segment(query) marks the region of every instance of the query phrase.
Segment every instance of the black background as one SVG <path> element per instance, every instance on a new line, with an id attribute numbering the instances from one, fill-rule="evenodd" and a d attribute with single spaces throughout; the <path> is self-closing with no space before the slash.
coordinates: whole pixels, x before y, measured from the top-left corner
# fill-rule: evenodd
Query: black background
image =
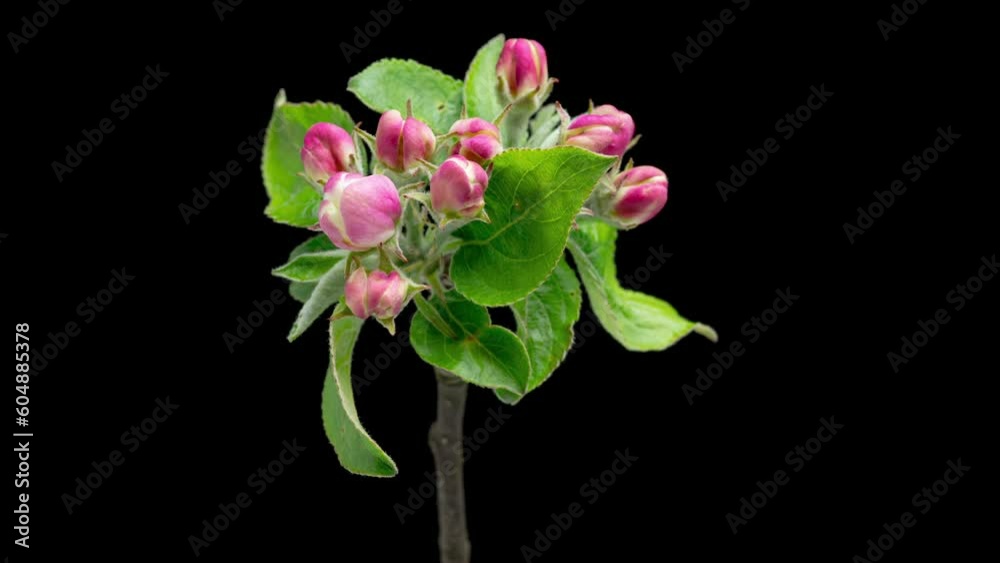
<path id="1" fill-rule="evenodd" d="M 436 510 L 426 505 L 401 526 L 393 510 L 433 465 L 424 440 L 435 411 L 433 373 L 408 350 L 358 400 L 362 421 L 401 469 L 393 481 L 355 477 L 342 470 L 322 430 L 319 408 L 327 339 L 320 325 L 292 345 L 284 339 L 297 310 L 290 299 L 231 355 L 221 337 L 283 283 L 269 274 L 308 233 L 268 221 L 257 161 L 245 163 L 237 148 L 266 125 L 279 87 L 294 101 L 335 100 L 371 128 L 378 118 L 344 90 L 348 78 L 383 56 L 410 57 L 460 77 L 477 48 L 496 33 L 536 38 L 546 46 L 552 75 L 561 79 L 553 96 L 577 114 L 589 98 L 630 111 L 644 140 L 631 155 L 640 163 L 658 164 L 671 176 L 670 201 L 658 219 L 619 238 L 619 272 L 633 273 L 659 245 L 674 255 L 642 288 L 720 331 L 720 345 L 692 336 L 663 353 L 629 354 L 602 332 L 588 338 L 549 382 L 511 411 L 513 416 L 468 462 L 469 518 L 475 561 L 519 561 L 525 545 L 625 448 L 640 459 L 538 561 L 669 559 L 695 562 L 750 557 L 784 561 L 849 561 L 873 540 L 958 458 L 973 468 L 885 556 L 884 561 L 967 560 L 991 531 L 996 498 L 986 453 L 987 383 L 995 377 L 996 289 L 992 281 L 896 374 L 885 357 L 946 303 L 946 295 L 996 252 L 993 159 L 983 157 L 995 134 L 986 104 L 995 68 L 984 60 L 988 38 L 980 5 L 929 1 L 885 42 L 875 22 L 892 14 L 891 1 L 848 7 L 833 3 L 721 2 L 649 4 L 588 0 L 552 30 L 544 12 L 559 6 L 551 2 L 442 5 L 411 2 L 348 63 L 339 48 L 386 3 L 243 3 L 220 19 L 210 1 L 181 6 L 71 2 L 16 53 L 5 45 L 6 171 L 0 249 L 5 285 L 4 325 L 29 322 L 35 346 L 79 317 L 76 306 L 107 286 L 111 270 L 125 268 L 136 279 L 31 381 L 31 549 L 8 548 L 11 561 L 67 555 L 125 561 L 193 559 L 188 539 L 247 487 L 247 475 L 276 458 L 286 439 L 308 448 L 200 557 L 206 560 L 436 561 Z M 60 497 L 120 445 L 119 436 L 152 413 L 156 399 L 169 397 L 181 407 L 70 516 Z M 724 516 L 786 464 L 785 453 L 815 435 L 824 416 L 845 427 L 734 536 Z M 801 298 L 691 406 L 681 390 L 733 340 L 748 341 L 739 328 L 772 304 L 776 290 L 789 288 Z M 61 183 L 51 165 L 112 111 L 108 107 L 157 64 L 170 75 Z M 807 101 L 813 85 L 835 93 L 726 203 L 714 185 L 775 133 L 775 122 Z M 681 73 L 670 57 L 725 8 L 737 10 L 736 20 Z M 910 188 L 852 245 L 842 227 L 899 178 Z M 177 208 L 235 158 L 243 171 L 187 225 Z M 900 167 L 949 126 L 962 137 L 915 183 Z M 465 429 L 476 430 L 497 402 L 489 392 L 472 390 Z M 391 337 L 370 322 L 354 361 L 375 357 Z M 39 7 L 32 1 L 5 4 L 4 31 L 16 31 Z"/>

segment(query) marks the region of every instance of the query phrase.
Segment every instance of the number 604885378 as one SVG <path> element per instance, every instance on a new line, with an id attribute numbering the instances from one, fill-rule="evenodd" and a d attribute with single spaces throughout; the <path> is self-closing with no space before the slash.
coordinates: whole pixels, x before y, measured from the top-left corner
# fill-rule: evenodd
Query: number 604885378
<path id="1" fill-rule="evenodd" d="M 29 339 L 28 335 L 29 325 L 25 323 L 15 325 L 15 354 L 17 378 L 17 383 L 28 384 L 29 358 Z"/>

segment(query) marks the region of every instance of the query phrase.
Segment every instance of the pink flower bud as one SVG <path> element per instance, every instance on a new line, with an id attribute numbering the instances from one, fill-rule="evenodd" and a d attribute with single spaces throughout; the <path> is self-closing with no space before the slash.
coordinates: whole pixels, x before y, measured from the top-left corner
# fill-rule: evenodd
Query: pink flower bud
<path id="1" fill-rule="evenodd" d="M 392 170 L 399 171 L 410 171 L 420 159 L 428 160 L 432 157 L 436 144 L 436 137 L 432 131 L 427 125 L 413 117 L 403 118 L 399 111 L 391 110 L 383 113 L 379 121 L 376 133 L 376 151 L 378 159 Z"/>
<path id="2" fill-rule="evenodd" d="M 447 218 L 471 218 L 477 215 L 484 206 L 484 193 L 488 184 L 488 175 L 480 165 L 461 156 L 452 156 L 443 162 L 431 179 L 430 184 L 431 203 L 434 210 L 442 214 Z"/>
<path id="3" fill-rule="evenodd" d="M 355 145 L 352 136 L 345 130 L 334 124 L 319 122 L 310 127 L 304 138 L 301 156 L 307 177 L 324 184 L 333 175 L 339 172 L 348 171 L 355 153 Z"/>
<path id="4" fill-rule="evenodd" d="M 496 69 L 502 91 L 510 102 L 517 102 L 534 94 L 539 91 L 545 86 L 549 79 L 546 53 L 543 47 L 537 41 L 525 39 L 509 39 L 505 43 L 499 58 Z"/>
<path id="5" fill-rule="evenodd" d="M 402 207 L 396 187 L 390 179 L 382 175 L 363 176 L 359 174 L 341 172 L 332 176 L 326 185 L 319 211 L 320 227 L 338 248 L 356 251 L 368 250 L 388 240 L 395 234 L 397 224 L 401 217 Z"/>
<path id="6" fill-rule="evenodd" d="M 493 158 L 503 150 L 500 138 L 500 132 L 497 126 L 490 122 L 479 118 L 471 118 L 458 121 L 450 128 L 450 133 L 458 135 L 458 142 L 455 147 L 452 154 L 460 155 L 474 162 L 481 164 Z"/>
<path id="7" fill-rule="evenodd" d="M 614 181 L 614 190 L 610 203 L 609 215 L 612 220 L 624 228 L 632 228 L 648 221 L 657 215 L 664 207 L 668 197 L 668 180 L 666 174 L 661 170 L 652 166 L 639 166 L 619 174 Z"/>
<path id="8" fill-rule="evenodd" d="M 572 145 L 602 154 L 613 156 L 622 156 L 633 138 L 635 127 L 632 117 L 611 105 L 603 105 L 595 108 L 590 112 L 574 119 L 569 126 L 567 144 Z"/>
<path id="9" fill-rule="evenodd" d="M 352 313 L 356 316 L 363 319 L 374 317 L 379 320 L 391 320 L 399 314 L 406 303 L 409 287 L 409 283 L 396 271 L 389 273 L 378 270 L 368 273 L 362 268 L 358 268 L 349 277 L 345 285 L 345 301 Z"/>

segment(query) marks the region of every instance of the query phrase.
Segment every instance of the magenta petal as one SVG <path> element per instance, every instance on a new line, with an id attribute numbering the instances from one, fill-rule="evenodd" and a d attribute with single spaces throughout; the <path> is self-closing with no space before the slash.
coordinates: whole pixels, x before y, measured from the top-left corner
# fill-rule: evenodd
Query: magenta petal
<path id="1" fill-rule="evenodd" d="M 616 185 L 634 185 L 650 181 L 660 181 L 666 184 L 667 180 L 665 172 L 653 166 L 644 165 L 636 167 L 622 173 L 615 181 Z"/>
<path id="2" fill-rule="evenodd" d="M 498 132 L 498 128 L 490 122 L 480 118 L 469 118 L 461 120 L 455 122 L 449 132 L 456 135 L 464 136 L 478 133 L 486 131 Z"/>
<path id="3" fill-rule="evenodd" d="M 464 166 L 466 159 L 460 156 L 455 156 L 445 160 L 432 177 L 430 191 L 433 210 L 443 213 L 456 210 L 462 207 L 468 191 L 468 175 Z"/>
<path id="4" fill-rule="evenodd" d="M 341 198 L 340 207 L 346 229 L 346 236 L 358 247 L 371 248 L 386 241 L 395 234 L 396 225 L 401 215 L 401 203 L 395 187 L 387 177 L 379 175 L 365 177 L 347 186 Z"/>
<path id="5" fill-rule="evenodd" d="M 664 184 L 655 183 L 653 184 L 645 184 L 626 189 L 624 194 L 621 194 L 615 207 L 615 215 L 631 224 L 638 225 L 646 222 L 658 214 L 666 204 L 667 198 L 667 190 Z"/>
<path id="6" fill-rule="evenodd" d="M 632 140 L 635 130 L 634 123 L 630 115 L 610 105 L 603 105 L 595 108 L 589 113 L 577 117 L 570 123 L 568 144 L 573 145 L 606 155 L 619 156 L 624 154 Z"/>
<path id="7" fill-rule="evenodd" d="M 351 163 L 351 159 L 354 155 L 354 142 L 350 134 L 335 124 L 321 122 L 311 126 L 303 140 L 303 147 L 300 154 L 307 176 L 321 182 L 326 182 L 331 175 L 348 169 Z"/>
<path id="8" fill-rule="evenodd" d="M 436 137 L 428 126 L 415 118 L 407 118 L 402 131 L 402 145 L 403 161 L 402 165 L 404 169 L 410 169 L 422 159 L 426 160 L 432 157 L 436 144 Z"/>
<path id="9" fill-rule="evenodd" d="M 599 126 L 616 127 L 621 121 L 615 116 L 591 114 L 584 114 L 574 119 L 570 124 L 569 128 L 571 131 L 584 129 Z"/>
<path id="10" fill-rule="evenodd" d="M 345 302 L 354 315 L 365 320 L 371 313 L 366 305 L 366 297 L 368 293 L 368 277 L 363 268 L 357 268 L 348 279 L 345 285 Z"/>
<path id="11" fill-rule="evenodd" d="M 398 315 L 401 310 L 405 300 L 407 288 L 407 283 L 398 272 L 387 273 L 380 271 L 373 271 L 369 277 L 368 306 L 375 317 L 381 319 L 393 318 Z"/>
<path id="12" fill-rule="evenodd" d="M 438 212 L 450 217 L 458 216 L 467 218 L 475 216 L 482 208 L 484 204 L 483 196 L 488 182 L 488 175 L 481 166 L 460 156 L 454 156 L 443 162 L 431 180 L 431 199 L 432 207 Z"/>
<path id="13" fill-rule="evenodd" d="M 379 121 L 376 133 L 376 155 L 378 159 L 392 169 L 402 169 L 400 140 L 403 132 L 404 121 L 399 111 L 390 110 L 383 113 Z"/>
<path id="14" fill-rule="evenodd" d="M 603 154 L 615 154 L 608 149 L 615 147 L 616 136 L 614 132 L 611 128 L 604 126 L 599 126 L 588 129 L 578 135 L 572 135 L 567 139 L 566 143 L 570 145 L 577 146 L 595 152 Z"/>
<path id="15" fill-rule="evenodd" d="M 471 160 L 481 162 L 492 159 L 501 152 L 502 148 L 498 139 L 484 135 L 480 135 L 461 141 L 461 154 Z"/>
<path id="16" fill-rule="evenodd" d="M 506 41 L 497 64 L 497 73 L 505 87 L 509 96 L 515 100 L 520 99 L 536 91 L 548 81 L 547 57 L 544 48 L 536 41 L 525 39 L 511 39 Z"/>

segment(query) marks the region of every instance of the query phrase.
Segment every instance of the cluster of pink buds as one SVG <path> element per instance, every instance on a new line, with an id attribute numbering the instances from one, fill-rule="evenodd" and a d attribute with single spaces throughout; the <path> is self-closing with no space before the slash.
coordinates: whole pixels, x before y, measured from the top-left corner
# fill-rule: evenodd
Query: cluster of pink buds
<path id="1" fill-rule="evenodd" d="M 503 116 L 494 123 L 478 117 L 459 119 L 440 140 L 428 125 L 415 117 L 408 103 L 405 116 L 395 109 L 381 115 L 374 136 L 359 130 L 355 133 L 369 144 L 377 162 L 375 174 L 361 175 L 354 135 L 331 123 L 316 123 L 305 134 L 301 155 L 305 176 L 323 190 L 317 225 L 337 247 L 360 254 L 379 248 L 380 268 L 368 271 L 353 254 L 347 266 L 344 305 L 355 317 L 375 319 L 388 327 L 416 292 L 424 290 L 395 269 L 384 248 L 391 245 L 405 263 L 397 241 L 405 206 L 399 191 L 405 192 L 415 206 L 420 201 L 440 226 L 452 221 L 490 221 L 483 208 L 494 159 L 505 149 L 499 126 Z M 656 167 L 629 165 L 625 170 L 608 176 L 595 190 L 589 203 L 594 214 L 621 229 L 629 229 L 652 219 L 666 205 L 668 182 L 666 174 Z M 526 39 L 512 39 L 505 42 L 496 67 L 498 93 L 508 106 L 503 115 L 529 116 L 545 101 L 555 81 L 549 77 L 545 50 L 538 42 Z M 561 143 L 618 158 L 619 168 L 624 154 L 634 142 L 635 128 L 632 116 L 610 105 L 600 105 L 572 119 L 564 111 Z M 432 163 L 439 141 L 449 143 L 444 162 L 436 166 Z M 429 185 L 427 192 L 408 195 Z"/>

